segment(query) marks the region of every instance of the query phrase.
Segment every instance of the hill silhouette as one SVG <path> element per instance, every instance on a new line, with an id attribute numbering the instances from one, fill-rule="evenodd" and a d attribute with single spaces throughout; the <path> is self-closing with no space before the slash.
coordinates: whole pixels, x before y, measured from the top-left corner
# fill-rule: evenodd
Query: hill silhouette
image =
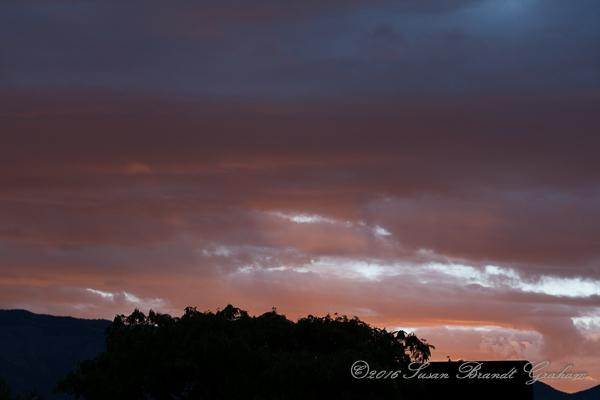
<path id="1" fill-rule="evenodd" d="M 598 385 L 589 389 L 570 394 L 558 390 L 540 381 L 536 381 L 533 385 L 534 400 L 596 400 L 600 399 L 600 385 Z"/>
<path id="2" fill-rule="evenodd" d="M 56 382 L 69 371 L 74 369 L 79 361 L 96 357 L 101 351 L 105 350 L 104 331 L 111 322 L 107 320 L 91 320 L 35 314 L 25 310 L 0 310 L 0 379 L 4 379 L 10 386 L 15 395 L 25 395 L 35 388 L 47 400 L 72 399 L 65 395 L 53 395 L 51 391 Z"/>

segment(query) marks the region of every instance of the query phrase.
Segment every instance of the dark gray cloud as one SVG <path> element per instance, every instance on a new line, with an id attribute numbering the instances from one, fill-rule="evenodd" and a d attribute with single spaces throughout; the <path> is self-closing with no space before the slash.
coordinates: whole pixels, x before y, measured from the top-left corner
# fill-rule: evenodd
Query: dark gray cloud
<path id="1" fill-rule="evenodd" d="M 598 90 L 599 82 L 598 29 L 595 21 L 600 12 L 597 4 L 583 1 L 565 2 L 509 1 L 469 1 L 447 2 L 430 1 L 336 2 L 234 2 L 184 2 L 173 5 L 150 6 L 136 2 L 120 3 L 36 2 L 4 5 L 0 36 L 3 53 L 0 74 L 2 87 L 16 89 L 52 89 L 81 88 L 219 96 L 272 97 L 371 95 L 454 95 L 461 94 L 577 92 Z"/>
<path id="2" fill-rule="evenodd" d="M 593 266 L 599 256 L 596 242 L 600 236 L 595 221 L 598 215 L 598 171 L 595 98 L 464 100 L 409 102 L 402 101 L 284 102 L 217 101 L 137 96 L 130 97 L 71 95 L 47 97 L 7 94 L 3 125 L 7 128 L 1 153 L 3 199 L 1 235 L 6 239 L 59 244 L 136 244 L 168 241 L 182 230 L 202 238 L 235 236 L 242 227 L 250 233 L 257 227 L 247 213 L 253 210 L 303 212 L 330 216 L 339 220 L 377 224 L 394 234 L 408 250 L 433 249 L 438 253 L 471 260 L 563 266 L 598 276 Z"/>

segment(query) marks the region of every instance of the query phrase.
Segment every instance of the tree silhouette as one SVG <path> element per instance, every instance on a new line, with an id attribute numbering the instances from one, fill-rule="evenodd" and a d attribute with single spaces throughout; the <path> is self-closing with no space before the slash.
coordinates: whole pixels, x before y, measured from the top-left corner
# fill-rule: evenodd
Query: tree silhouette
<path id="1" fill-rule="evenodd" d="M 43 397 L 36 392 L 38 391 L 34 389 L 30 394 L 24 397 L 18 395 L 13 398 L 12 389 L 4 379 L 0 379 L 0 400 L 43 400 Z"/>
<path id="2" fill-rule="evenodd" d="M 3 379 L 1 380 L 0 381 L 0 400 L 11 400 L 13 399 L 12 394 L 12 390 L 5 380 Z"/>
<path id="3" fill-rule="evenodd" d="M 112 325 L 106 329 L 107 350 L 94 359 L 81 362 L 76 369 L 58 382 L 54 390 L 90 400 L 119 399 L 135 400 L 140 399 L 314 399 L 333 398 L 358 399 L 403 398 L 402 394 L 418 391 L 418 383 L 401 379 L 354 379 L 350 373 L 351 365 L 359 359 L 368 362 L 372 370 L 404 370 L 412 360 L 427 361 L 433 346 L 404 331 L 393 332 L 371 327 L 356 317 L 315 317 L 311 315 L 294 323 L 273 310 L 257 317 L 250 317 L 246 311 L 229 305 L 216 313 L 200 312 L 191 307 L 185 308 L 185 314 L 179 318 L 150 311 L 147 317 L 137 309 L 129 316 L 116 316 Z"/>

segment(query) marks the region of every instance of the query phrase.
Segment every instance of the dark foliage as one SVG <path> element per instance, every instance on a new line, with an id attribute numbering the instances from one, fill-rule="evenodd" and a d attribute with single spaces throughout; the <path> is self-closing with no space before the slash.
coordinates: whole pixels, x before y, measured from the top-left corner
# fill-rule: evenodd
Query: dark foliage
<path id="1" fill-rule="evenodd" d="M 274 310 L 257 317 L 250 317 L 247 312 L 229 305 L 219 312 L 200 312 L 188 306 L 180 319 L 150 311 L 148 317 L 137 309 L 129 316 L 117 316 L 106 332 L 107 350 L 94 359 L 81 362 L 77 369 L 58 382 L 55 391 L 68 393 L 89 400 L 188 399 L 399 399 L 419 390 L 418 382 L 399 379 L 354 379 L 349 371 L 356 360 L 366 360 L 374 370 L 405 370 L 411 360 L 427 361 L 433 346 L 404 331 L 393 332 L 371 327 L 357 318 L 308 316 L 294 323 Z"/>
<path id="2" fill-rule="evenodd" d="M 13 398 L 12 394 L 12 390 L 8 384 L 4 380 L 0 380 L 0 400 L 12 400 Z"/>
<path id="3" fill-rule="evenodd" d="M 26 396 L 19 396 L 21 395 L 14 396 L 11 388 L 4 379 L 0 379 L 0 400 L 43 400 L 43 397 L 37 393 L 37 390 L 33 390 Z"/>

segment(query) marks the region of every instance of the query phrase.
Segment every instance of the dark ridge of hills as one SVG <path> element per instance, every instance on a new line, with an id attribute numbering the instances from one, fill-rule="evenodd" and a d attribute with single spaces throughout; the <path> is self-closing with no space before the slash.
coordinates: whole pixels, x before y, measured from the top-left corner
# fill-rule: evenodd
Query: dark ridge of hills
<path id="1" fill-rule="evenodd" d="M 560 391 L 540 381 L 536 381 L 533 385 L 534 400 L 562 400 L 569 399 L 569 400 L 573 398 L 571 394 Z"/>
<path id="2" fill-rule="evenodd" d="M 95 358 L 100 352 L 105 350 L 104 331 L 112 322 L 105 320 L 91 320 L 35 314 L 25 310 L 0 310 L 0 379 L 4 379 L 12 388 L 14 395 L 25 395 L 35 388 L 47 400 L 72 399 L 64 394 L 54 395 L 50 392 L 55 383 L 76 367 L 78 362 L 87 359 Z"/>
<path id="3" fill-rule="evenodd" d="M 571 395 L 571 400 L 596 400 L 600 399 L 600 385 L 595 386 L 589 389 L 578 392 L 575 393 Z"/>
<path id="4" fill-rule="evenodd" d="M 589 389 L 581 391 L 571 394 L 560 391 L 540 381 L 536 381 L 533 385 L 534 400 L 600 400 L 600 385 L 598 385 Z"/>

